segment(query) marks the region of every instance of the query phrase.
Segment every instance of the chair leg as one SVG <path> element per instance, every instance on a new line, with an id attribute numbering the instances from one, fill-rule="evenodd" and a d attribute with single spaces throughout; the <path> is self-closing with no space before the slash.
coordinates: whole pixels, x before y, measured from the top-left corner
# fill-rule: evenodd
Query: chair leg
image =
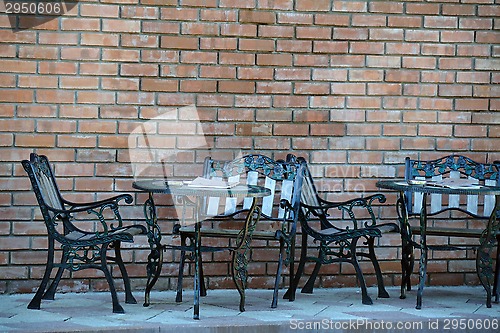
<path id="1" fill-rule="evenodd" d="M 301 293 L 306 293 L 311 294 L 313 293 L 314 285 L 314 284 L 319 272 L 322 265 L 320 262 L 316 262 L 315 266 L 311 275 L 304 286 L 301 291 Z M 321 254 L 317 257 L 320 258 L 321 258 Z"/>
<path id="2" fill-rule="evenodd" d="M 203 262 L 202 257 L 200 254 L 199 266 L 200 284 L 200 296 L 203 297 L 207 295 L 207 291 L 205 281 L 203 270 Z"/>
<path id="3" fill-rule="evenodd" d="M 181 250 L 180 253 L 180 257 L 178 273 L 177 285 L 176 302 L 182 302 L 183 281 L 184 269 L 185 260 L 186 252 L 185 250 Z M 186 237 L 183 235 L 181 235 L 181 246 L 184 247 L 186 246 Z"/>
<path id="4" fill-rule="evenodd" d="M 369 253 L 369 258 L 371 261 L 376 275 L 378 288 L 378 297 L 381 298 L 390 298 L 389 294 L 388 293 L 385 288 L 383 278 L 379 264 L 375 253 L 374 246 L 375 238 L 373 237 L 369 237 L 367 238 Z"/>
<path id="5" fill-rule="evenodd" d="M 283 263 L 284 242 L 283 239 L 280 239 L 280 250 L 279 254 L 278 265 L 276 275 L 274 288 L 273 297 L 271 305 L 271 308 L 275 308 L 277 307 L 277 303 L 279 286 L 281 278 L 281 274 Z"/>
<path id="6" fill-rule="evenodd" d="M 301 254 L 299 264 L 296 272 L 293 279 L 290 283 L 289 289 L 286 292 L 282 298 L 287 299 L 290 301 L 295 301 L 296 290 L 298 286 L 301 277 L 303 273 L 307 256 L 307 234 L 303 231 L 302 236 Z"/>
<path id="7" fill-rule="evenodd" d="M 42 280 L 38 289 L 33 298 L 26 308 L 30 309 L 35 309 L 39 310 L 42 298 L 46 287 L 50 278 L 51 271 L 54 267 L 54 240 L 49 236 L 48 244 L 48 248 L 47 261 L 45 271 Z"/>
<path id="8" fill-rule="evenodd" d="M 125 303 L 130 304 L 137 304 L 137 301 L 133 295 L 131 291 L 130 280 L 124 264 L 123 261 L 121 254 L 121 242 L 119 241 L 114 241 L 113 244 L 114 249 L 115 253 L 115 260 L 119 268 L 124 282 L 125 296 Z"/>
<path id="9" fill-rule="evenodd" d="M 495 303 L 499 303 L 500 293 L 499 285 L 500 281 L 500 234 L 496 236 L 497 240 L 497 252 L 495 268 L 495 272 L 493 290 L 493 294 L 495 297 Z"/>
<path id="10" fill-rule="evenodd" d="M 374 303 L 373 302 L 369 296 L 368 296 L 366 284 L 363 274 L 356 256 L 356 247 L 357 239 L 353 239 L 351 243 L 351 262 L 353 265 L 355 269 L 358 280 L 361 288 L 362 294 L 362 304 L 368 305 L 372 305 Z"/>
<path id="11" fill-rule="evenodd" d="M 109 270 L 107 266 L 107 259 L 106 254 L 109 244 L 103 244 L 100 251 L 101 261 L 101 266 L 100 268 L 103 272 L 108 283 L 111 294 L 113 307 L 113 313 L 123 313 L 125 312 L 123 308 L 119 303 L 114 283 L 113 279 Z"/>
<path id="12" fill-rule="evenodd" d="M 61 265 L 58 269 L 58 270 L 54 279 L 47 290 L 44 294 L 42 298 L 48 300 L 54 300 L 57 287 L 62 277 L 64 270 L 66 262 L 67 262 L 68 256 L 66 251 L 63 251 L 63 254 L 61 260 Z"/>

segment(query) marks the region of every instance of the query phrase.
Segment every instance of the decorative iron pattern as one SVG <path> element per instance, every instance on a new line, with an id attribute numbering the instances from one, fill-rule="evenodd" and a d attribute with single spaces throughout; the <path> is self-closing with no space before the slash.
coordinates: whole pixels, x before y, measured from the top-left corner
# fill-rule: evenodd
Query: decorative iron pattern
<path id="1" fill-rule="evenodd" d="M 244 227 L 238 234 L 236 238 L 236 248 L 232 250 L 232 277 L 240 296 L 240 311 L 245 311 L 244 307 L 245 301 L 245 290 L 247 286 L 248 272 L 247 268 L 250 259 L 249 257 L 251 253 L 251 243 L 254 230 L 255 232 L 256 225 L 260 219 L 260 209 L 257 207 L 255 199 L 245 221 Z"/>
<path id="2" fill-rule="evenodd" d="M 294 163 L 285 163 L 281 161 L 275 161 L 263 155 L 246 155 L 245 157 L 230 161 L 224 161 L 212 160 L 211 168 L 208 174 L 212 177 L 216 176 L 219 174 L 226 178 L 249 171 L 255 171 L 275 180 L 294 180 L 296 177 L 298 166 Z"/>
<path id="3" fill-rule="evenodd" d="M 72 271 L 77 271 L 89 267 L 89 264 L 93 264 L 101 260 L 100 256 L 101 246 L 99 245 L 80 246 L 72 247 L 66 245 L 62 247 L 64 252 L 66 252 L 68 260 L 65 267 Z"/>
<path id="4" fill-rule="evenodd" d="M 148 256 L 146 269 L 147 275 L 147 279 L 144 306 L 149 306 L 150 302 L 150 292 L 160 275 L 163 259 L 163 247 L 161 244 L 161 231 L 157 219 L 156 208 L 153 197 L 153 195 L 150 191 L 148 199 L 145 202 L 143 207 L 147 228 L 147 237 L 151 252 Z"/>
<path id="5" fill-rule="evenodd" d="M 493 263 L 491 254 L 497 246 L 496 236 L 500 231 L 500 225 L 499 221 L 500 217 L 500 200 L 499 196 L 496 196 L 494 212 L 497 214 L 492 214 L 488 222 L 488 226 L 483 232 L 480 238 L 480 244 L 476 259 L 476 268 L 481 283 L 486 290 L 487 294 L 487 308 L 491 307 L 491 286 L 493 285 L 494 281 Z"/>
<path id="6" fill-rule="evenodd" d="M 499 176 L 498 166 L 494 164 L 477 163 L 469 158 L 461 155 L 453 155 L 430 161 L 410 160 L 411 178 L 414 178 L 419 176 L 423 176 L 427 178 L 448 173 L 451 171 L 458 171 L 463 174 L 479 180 L 487 180 L 485 179 L 497 180 Z"/>

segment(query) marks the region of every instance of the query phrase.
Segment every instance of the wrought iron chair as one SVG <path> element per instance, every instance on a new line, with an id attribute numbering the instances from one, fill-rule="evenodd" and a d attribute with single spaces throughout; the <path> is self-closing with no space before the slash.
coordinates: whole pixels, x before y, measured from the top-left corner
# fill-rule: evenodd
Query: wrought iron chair
<path id="1" fill-rule="evenodd" d="M 446 225 L 452 219 L 465 219 L 460 215 L 452 215 L 451 212 L 455 211 L 461 212 L 468 218 L 467 222 L 475 220 L 488 220 L 495 206 L 495 197 L 491 195 L 472 195 L 452 195 L 430 194 L 430 208 L 427 213 L 430 218 L 449 211 L 451 215 L 441 216 L 445 223 L 441 223 L 436 219 L 434 225 L 426 227 L 426 235 L 436 236 L 466 238 L 471 239 L 485 237 L 483 229 L 476 229 L 468 227 L 454 228 Z M 434 160 L 415 160 L 408 157 L 405 160 L 405 180 L 425 180 L 440 181 L 446 178 L 466 178 L 475 182 L 480 185 L 500 186 L 500 163 L 479 163 L 467 157 L 460 155 L 450 155 Z M 411 290 L 411 282 L 410 278 L 414 267 L 414 247 L 420 248 L 419 244 L 413 241 L 413 235 L 420 235 L 420 225 L 401 225 L 402 249 L 402 298 L 404 298 L 404 288 L 406 284 L 406 290 Z M 405 192 L 406 203 L 404 203 L 408 217 L 418 217 L 422 208 L 422 193 Z M 493 293 L 498 303 L 500 291 L 498 287 L 500 272 L 500 234 L 496 234 L 497 250 L 496 269 L 493 287 Z M 479 244 L 469 245 L 427 245 L 429 250 L 445 250 L 478 249 Z M 491 304 L 491 295 L 487 295 L 487 304 Z M 481 269 L 481 263 L 477 262 L 477 270 Z M 500 217 L 497 212 L 497 225 Z M 491 248 L 495 244 L 486 244 Z"/>
<path id="2" fill-rule="evenodd" d="M 203 174 L 205 178 L 219 177 L 231 181 L 243 182 L 249 185 L 258 185 L 271 189 L 271 194 L 262 199 L 257 230 L 255 225 L 245 226 L 246 229 L 229 229 L 224 221 L 234 221 L 246 215 L 252 202 L 252 198 L 247 198 L 239 203 L 231 198 L 222 203 L 216 198 L 208 198 L 207 205 L 207 213 L 211 218 L 214 223 L 214 228 L 201 228 L 201 238 L 227 238 L 236 240 L 236 246 L 231 250 L 233 254 L 232 269 L 233 279 L 236 283 L 235 276 L 239 276 L 244 280 L 236 285 L 241 297 L 240 306 L 240 311 L 244 311 L 244 296 L 242 292 L 247 286 L 246 265 L 249 259 L 248 245 L 253 239 L 271 242 L 275 241 L 279 242 L 279 252 L 272 304 L 272 308 L 276 308 L 283 264 L 290 266 L 290 282 L 293 278 L 296 224 L 300 205 L 300 195 L 304 163 L 298 163 L 294 155 L 288 155 L 286 161 L 279 160 L 275 161 L 266 156 L 258 154 L 252 154 L 230 161 L 219 161 L 206 157 Z M 182 227 L 178 224 L 174 229 L 174 233 L 180 234 L 182 249 L 180 259 L 176 301 L 181 303 L 185 258 L 190 246 L 186 246 L 188 238 L 193 243 L 194 232 L 192 227 Z M 206 289 L 202 269 L 200 269 L 200 294 L 205 297 Z M 222 248 L 202 246 L 202 252 L 226 250 L 228 248 Z M 221 205 L 224 213 L 216 215 L 217 207 L 220 211 Z M 216 208 L 211 214 L 208 210 Z"/>
<path id="3" fill-rule="evenodd" d="M 311 275 L 301 291 L 303 293 L 312 293 L 315 281 L 323 264 L 340 263 L 346 262 L 354 266 L 359 284 L 362 292 L 362 303 L 369 305 L 373 303 L 367 292 L 365 280 L 357 258 L 359 256 L 369 258 L 372 262 L 377 279 L 378 287 L 378 297 L 385 298 L 389 297 L 384 285 L 381 270 L 375 252 L 375 239 L 381 237 L 383 233 L 399 231 L 398 225 L 394 223 L 377 224 L 377 220 L 372 207 L 373 201 L 385 202 L 386 198 L 381 194 L 377 194 L 366 197 L 355 198 L 344 202 L 332 202 L 321 198 L 318 194 L 311 173 L 306 165 L 301 194 L 301 209 L 299 213 L 299 219 L 301 224 L 302 240 L 300 261 L 293 281 L 285 296 L 290 301 L 295 300 L 295 294 L 306 263 L 310 261 L 315 262 L 315 266 Z M 315 242 L 319 242 L 319 253 L 317 257 L 307 256 L 309 236 Z M 364 244 L 368 245 L 368 253 L 360 251 L 357 246 L 360 238 L 365 240 Z M 334 216 L 336 211 L 339 216 Z"/>
<path id="4" fill-rule="evenodd" d="M 124 313 L 123 307 L 119 304 L 112 276 L 107 266 L 108 260 L 117 264 L 123 277 L 126 299 L 126 303 L 133 304 L 137 303 L 131 292 L 130 281 L 121 256 L 120 248 L 121 242 L 133 242 L 133 235 L 146 234 L 146 227 L 138 225 L 123 226 L 118 204 L 122 199 L 127 203 L 132 203 L 132 197 L 126 193 L 104 200 L 88 203 L 74 203 L 64 199 L 61 195 L 47 157 L 32 153 L 29 160 L 23 160 L 22 164 L 29 177 L 47 229 L 48 239 L 48 256 L 44 274 L 40 285 L 29 305 L 28 309 L 40 309 L 41 299 L 48 299 L 53 300 L 64 270 L 75 271 L 90 268 L 98 269 L 103 272 L 108 283 L 112 298 L 114 313 Z M 82 212 L 95 215 L 98 221 L 95 226 L 95 230 L 87 231 L 78 228 L 73 222 L 75 215 Z M 60 264 L 54 262 L 56 243 L 60 244 L 62 251 Z M 59 268 L 50 286 L 46 290 L 53 268 Z M 107 250 L 114 247 L 115 257 L 107 256 Z M 111 215 L 113 223 L 108 223 Z"/>

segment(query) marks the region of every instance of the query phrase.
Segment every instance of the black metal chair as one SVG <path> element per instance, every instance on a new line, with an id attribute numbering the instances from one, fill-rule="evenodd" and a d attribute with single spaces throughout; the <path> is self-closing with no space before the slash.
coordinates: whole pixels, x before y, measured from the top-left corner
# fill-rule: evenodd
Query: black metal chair
<path id="1" fill-rule="evenodd" d="M 240 202 L 229 199 L 222 203 L 218 203 L 218 198 L 211 198 L 212 202 L 207 202 L 207 207 L 222 207 L 223 213 L 211 218 L 214 223 L 214 228 L 201 227 L 201 238 L 227 238 L 236 240 L 236 245 L 233 251 L 233 262 L 232 269 L 233 279 L 236 283 L 235 276 L 240 276 L 243 280 L 242 285 L 236 284 L 241 296 L 240 311 L 244 311 L 244 295 L 240 289 L 244 290 L 246 286 L 246 264 L 249 260 L 248 245 L 252 240 L 260 240 L 268 242 L 279 241 L 279 247 L 278 262 L 272 303 L 271 308 L 277 307 L 278 291 L 281 280 L 281 273 L 283 264 L 290 266 L 290 282 L 293 278 L 296 225 L 300 203 L 300 193 L 302 185 L 303 163 L 296 162 L 296 157 L 290 154 L 285 161 L 280 160 L 276 161 L 266 156 L 258 154 L 252 154 L 230 161 L 219 161 L 206 157 L 204 167 L 204 178 L 220 177 L 227 180 L 243 182 L 249 185 L 259 185 L 270 189 L 271 194 L 262 199 L 257 226 L 246 226 L 247 230 L 224 228 L 224 221 L 233 221 L 246 215 L 251 205 L 251 197 Z M 186 245 L 189 238 L 192 244 L 195 233 L 192 227 L 182 227 L 178 225 L 173 232 L 181 234 L 181 255 L 180 259 L 176 302 L 182 301 L 182 289 L 186 252 L 190 248 Z M 200 294 L 205 297 L 206 289 L 202 269 L 200 269 Z M 202 252 L 226 250 L 228 248 L 219 248 L 207 246 L 202 246 Z M 255 230 L 258 226 L 262 226 L 261 230 Z"/>
<path id="2" fill-rule="evenodd" d="M 377 224 L 377 220 L 373 211 L 372 204 L 375 200 L 382 203 L 387 199 L 381 194 L 377 194 L 366 197 L 355 198 L 344 202 L 332 202 L 322 199 L 318 194 L 311 173 L 306 165 L 301 194 L 301 209 L 299 213 L 299 219 L 301 224 L 302 240 L 300 261 L 293 282 L 284 297 L 291 301 L 295 300 L 295 293 L 304 270 L 306 262 L 311 261 L 316 263 L 311 275 L 301 291 L 303 293 L 312 293 L 315 281 L 322 265 L 340 262 L 350 263 L 354 266 L 359 284 L 362 292 L 362 303 L 369 305 L 373 303 L 367 292 L 365 280 L 357 258 L 359 256 L 371 259 L 377 279 L 378 287 L 378 297 L 385 298 L 389 297 L 384 285 L 381 270 L 375 254 L 375 239 L 381 237 L 383 233 L 399 231 L 398 225 L 394 223 Z M 319 253 L 317 257 L 307 256 L 309 236 L 315 242 L 319 242 Z M 360 251 L 357 246 L 360 237 L 365 240 L 364 244 L 368 244 L 368 253 Z M 340 216 L 335 216 L 334 209 L 338 212 Z"/>
<path id="3" fill-rule="evenodd" d="M 426 228 L 426 235 L 431 236 L 454 237 L 471 239 L 485 237 L 483 229 L 464 227 L 458 228 L 448 225 L 449 221 L 455 219 L 464 219 L 464 215 L 470 220 L 488 220 L 495 206 L 495 197 L 491 195 L 471 195 L 452 195 L 446 196 L 439 194 L 430 194 L 430 205 L 427 216 L 432 217 L 439 217 L 445 220 L 444 224 L 435 223 Z M 460 155 L 449 155 L 433 160 L 415 160 L 408 157 L 405 160 L 405 177 L 407 181 L 414 180 L 441 181 L 446 178 L 465 178 L 473 181 L 480 185 L 495 186 L 500 186 L 500 162 L 488 163 L 479 163 L 467 157 Z M 413 252 L 415 247 L 420 248 L 419 244 L 413 240 L 413 235 L 420 235 L 420 228 L 418 224 L 401 225 L 402 248 L 402 273 L 401 298 L 405 298 L 404 289 L 411 290 L 411 282 L 410 278 L 414 268 L 414 257 Z M 405 193 L 406 202 L 403 203 L 408 217 L 418 217 L 422 208 L 422 193 L 416 193 L 409 192 Z M 497 251 L 496 266 L 493 285 L 493 294 L 497 303 L 500 291 L 498 287 L 500 276 L 500 234 L 496 234 Z M 439 244 L 426 246 L 431 250 L 445 250 L 478 249 L 479 244 L 468 245 Z M 452 211 L 463 213 L 463 215 L 449 215 L 443 216 L 443 213 Z M 478 270 L 483 268 L 480 259 L 476 264 Z M 491 304 L 491 295 L 487 295 L 487 304 Z M 496 224 L 500 218 L 497 212 Z M 487 244 L 488 247 L 493 247 L 493 244 Z"/>
<path id="4" fill-rule="evenodd" d="M 126 303 L 135 304 L 137 302 L 131 292 L 130 281 L 121 256 L 120 248 L 121 242 L 133 242 L 134 235 L 145 234 L 147 229 L 141 225 L 123 226 L 118 204 L 122 199 L 127 203 L 132 203 L 132 197 L 126 193 L 104 200 L 88 203 L 74 203 L 62 198 L 48 160 L 46 156 L 31 153 L 30 160 L 23 160 L 22 164 L 29 177 L 47 229 L 48 239 L 48 255 L 44 275 L 39 287 L 28 307 L 30 309 L 40 309 L 41 299 L 48 299 L 53 300 L 64 270 L 75 271 L 90 268 L 101 270 L 104 274 L 109 286 L 112 298 L 114 313 L 124 313 L 123 307 L 119 304 L 112 276 L 107 266 L 109 261 L 117 264 L 123 277 L 126 299 Z M 78 228 L 73 222 L 75 215 L 82 212 L 95 215 L 96 219 L 95 230 L 87 231 Z M 62 247 L 61 263 L 54 263 L 56 241 Z M 57 267 L 57 272 L 50 286 L 46 289 L 52 270 Z M 112 257 L 107 255 L 107 249 L 113 247 L 116 256 Z"/>

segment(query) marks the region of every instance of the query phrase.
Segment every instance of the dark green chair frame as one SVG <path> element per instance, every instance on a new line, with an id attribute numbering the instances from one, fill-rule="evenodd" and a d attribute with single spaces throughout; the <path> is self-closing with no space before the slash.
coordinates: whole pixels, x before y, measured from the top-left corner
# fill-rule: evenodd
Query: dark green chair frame
<path id="1" fill-rule="evenodd" d="M 240 311 L 244 311 L 244 295 L 240 289 L 246 289 L 246 263 L 249 261 L 247 247 L 253 239 L 267 241 L 279 241 L 279 250 L 273 297 L 271 308 L 277 308 L 278 292 L 281 281 L 283 265 L 288 265 L 290 269 L 290 281 L 293 281 L 296 226 L 300 204 L 300 193 L 302 186 L 303 167 L 306 163 L 298 162 L 294 155 L 289 154 L 285 160 L 274 160 L 262 154 L 250 154 L 231 161 L 214 160 L 208 156 L 205 160 L 203 173 L 205 178 L 220 177 L 224 179 L 237 175 L 248 175 L 251 171 L 258 174 L 258 185 L 265 186 L 264 181 L 266 177 L 282 185 L 284 181 L 292 182 L 290 198 L 285 200 L 272 190 L 273 201 L 272 210 L 267 215 L 265 208 L 259 208 L 259 221 L 276 221 L 279 225 L 278 229 L 266 231 L 255 230 L 255 225 L 248 228 L 251 230 L 233 230 L 218 228 L 201 228 L 201 235 L 202 241 L 208 237 L 217 238 L 228 238 L 236 240 L 236 246 L 232 249 L 233 255 L 233 265 L 232 269 L 233 279 L 242 297 L 240 305 Z M 194 228 L 177 225 L 173 232 L 181 235 L 181 255 L 180 259 L 176 301 L 181 303 L 185 259 L 187 251 L 192 251 L 187 243 L 188 238 L 192 245 L 194 241 Z M 229 220 L 243 216 L 249 211 L 243 207 L 239 206 L 232 213 L 211 217 L 211 221 Z M 202 264 L 199 262 L 200 272 L 200 296 L 206 296 L 206 288 L 203 273 Z M 206 246 L 202 246 L 201 251 L 206 252 L 222 251 L 228 249 Z M 235 276 L 243 276 L 243 282 L 241 286 L 236 281 Z M 236 258 L 239 265 L 234 261 Z"/>
<path id="2" fill-rule="evenodd" d="M 301 291 L 303 293 L 312 293 L 316 279 L 322 265 L 340 262 L 350 263 L 354 266 L 359 284 L 362 292 L 362 303 L 369 305 L 373 303 L 367 292 L 365 280 L 357 258 L 359 256 L 369 258 L 373 265 L 377 279 L 378 287 L 378 297 L 385 298 L 390 297 L 384 286 L 382 273 L 375 252 L 375 239 L 381 237 L 383 233 L 399 231 L 398 225 L 394 223 L 377 224 L 377 219 L 374 214 L 372 205 L 375 200 L 383 204 L 386 200 L 383 194 L 376 194 L 341 202 L 332 202 L 321 198 L 318 194 L 311 174 L 306 164 L 301 195 L 301 209 L 299 213 L 299 219 L 301 224 L 302 240 L 300 261 L 293 282 L 284 297 L 291 301 L 295 300 L 295 293 L 304 270 L 306 262 L 316 262 L 315 266 L 311 275 Z M 334 209 L 341 210 L 343 221 L 350 221 L 349 226 L 343 226 L 335 225 L 336 221 L 329 218 L 329 211 Z M 319 242 L 319 252 L 317 257 L 307 256 L 309 237 L 315 242 Z M 368 244 L 368 253 L 358 251 L 357 245 L 360 238 L 365 240 L 364 244 Z M 363 212 L 368 214 L 367 221 L 358 220 L 359 214 Z M 319 222 L 320 226 L 319 231 L 312 222 Z"/>
<path id="3" fill-rule="evenodd" d="M 449 176 L 450 172 L 457 172 L 463 177 L 469 177 L 477 179 L 479 183 L 484 185 L 485 180 L 492 180 L 494 186 L 500 186 L 500 160 L 492 163 L 479 163 L 466 156 L 453 154 L 433 160 L 419 160 L 406 157 L 405 162 L 405 180 L 422 179 L 429 180 L 436 176 Z M 413 240 L 413 235 L 420 235 L 420 225 L 401 225 L 402 249 L 402 293 L 401 298 L 405 298 L 404 291 L 405 285 L 407 291 L 411 291 L 411 276 L 414 266 L 414 248 L 421 246 Z M 449 237 L 450 236 L 469 238 L 479 238 L 484 237 L 482 229 L 463 229 L 444 227 L 426 227 L 426 235 Z M 496 234 L 497 249 L 496 264 L 492 294 L 495 296 L 495 303 L 499 301 L 500 291 L 499 287 L 500 273 L 500 234 Z M 431 217 L 452 210 L 459 211 L 475 219 L 489 220 L 489 216 L 480 215 L 470 211 L 461 205 L 457 207 L 446 206 L 438 211 L 428 213 L 427 216 Z M 405 204 L 408 217 L 418 217 L 421 213 L 413 208 L 413 192 L 405 193 L 406 200 Z M 480 244 L 468 246 L 428 245 L 427 247 L 432 250 L 450 251 L 469 248 L 476 249 Z M 491 304 L 491 295 L 487 295 L 487 304 Z M 497 224 L 500 219 L 497 213 Z"/>
<path id="4" fill-rule="evenodd" d="M 47 157 L 32 153 L 29 160 L 23 160 L 22 164 L 29 177 L 46 226 L 48 239 L 48 256 L 42 281 L 32 300 L 28 305 L 28 309 L 40 309 L 42 299 L 53 300 L 64 270 L 75 271 L 91 268 L 102 270 L 109 285 L 112 298 L 114 313 L 124 313 L 124 309 L 119 303 L 111 273 L 108 268 L 108 261 L 116 263 L 120 270 L 124 283 L 126 303 L 135 304 L 137 302 L 132 294 L 128 275 L 121 256 L 121 242 L 133 242 L 134 235 L 146 234 L 146 228 L 141 225 L 123 226 L 118 204 L 122 200 L 129 204 L 133 201 L 129 194 L 124 194 L 100 201 L 85 203 L 75 203 L 64 199 L 61 195 Z M 85 231 L 78 228 L 73 222 L 75 214 L 83 212 L 95 215 L 99 231 Z M 55 243 L 62 247 L 61 263 L 55 263 Z M 53 268 L 59 268 L 50 286 L 46 290 Z M 107 255 L 108 248 L 114 248 L 115 257 L 111 257 Z M 105 216 L 109 210 L 114 222 L 109 223 L 109 218 Z M 62 223 L 62 228 L 57 227 Z"/>

